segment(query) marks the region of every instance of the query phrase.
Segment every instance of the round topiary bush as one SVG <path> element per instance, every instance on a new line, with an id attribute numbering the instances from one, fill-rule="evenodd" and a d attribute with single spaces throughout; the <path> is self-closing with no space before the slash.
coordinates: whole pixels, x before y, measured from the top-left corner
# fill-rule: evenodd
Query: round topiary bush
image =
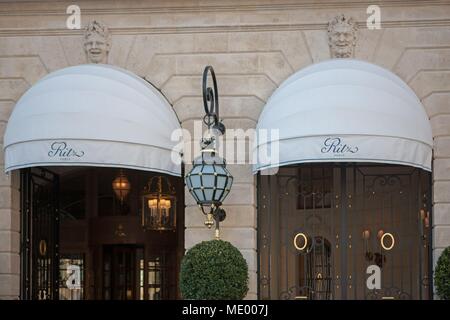
<path id="1" fill-rule="evenodd" d="M 246 261 L 239 250 L 228 242 L 220 240 L 202 241 L 188 250 L 181 263 L 180 284 L 181 294 L 184 299 L 189 299 L 204 300 L 208 299 L 215 300 L 235 300 L 244 298 L 248 290 L 248 266 Z"/>
<path id="2" fill-rule="evenodd" d="M 441 299 L 450 300 L 450 247 L 447 247 L 438 259 L 435 271 L 434 279 L 437 293 Z"/>

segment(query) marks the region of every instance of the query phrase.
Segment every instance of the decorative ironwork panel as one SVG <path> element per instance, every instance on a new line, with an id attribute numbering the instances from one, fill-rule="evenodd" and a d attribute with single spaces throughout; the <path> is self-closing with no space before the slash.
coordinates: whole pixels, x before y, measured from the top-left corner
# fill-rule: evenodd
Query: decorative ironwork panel
<path id="1" fill-rule="evenodd" d="M 281 168 L 276 176 L 258 176 L 258 211 L 259 297 L 264 299 L 431 299 L 430 272 L 430 190 L 430 174 L 419 169 L 403 166 L 377 165 L 351 165 L 315 164 Z M 379 270 L 379 281 L 372 282 L 370 271 L 374 268 Z"/>
<path id="2" fill-rule="evenodd" d="M 59 299 L 59 216 L 58 193 L 58 176 L 50 171 L 42 168 L 31 168 L 21 170 L 22 233 L 21 231 L 21 267 L 22 271 L 21 284 L 21 295 L 22 299 L 55 300 Z"/>

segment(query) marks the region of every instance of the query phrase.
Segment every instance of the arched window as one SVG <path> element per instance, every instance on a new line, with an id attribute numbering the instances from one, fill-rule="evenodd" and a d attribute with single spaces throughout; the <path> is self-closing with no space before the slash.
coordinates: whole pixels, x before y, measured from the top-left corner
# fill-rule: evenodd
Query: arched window
<path id="1" fill-rule="evenodd" d="M 310 244 L 304 253 L 299 254 L 298 259 L 298 286 L 305 294 L 304 298 L 318 300 L 327 300 L 331 298 L 331 285 L 332 281 L 331 276 L 331 246 L 329 241 L 325 238 L 320 236 L 316 236 L 313 241 L 309 239 Z"/>

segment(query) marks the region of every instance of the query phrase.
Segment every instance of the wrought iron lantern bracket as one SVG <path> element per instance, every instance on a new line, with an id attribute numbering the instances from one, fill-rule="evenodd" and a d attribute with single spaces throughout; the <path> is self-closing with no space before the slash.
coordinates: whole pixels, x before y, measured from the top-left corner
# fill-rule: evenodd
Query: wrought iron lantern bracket
<path id="1" fill-rule="evenodd" d="M 205 114 L 203 121 L 208 128 L 208 135 L 202 138 L 200 142 L 201 148 L 201 155 L 193 160 L 193 168 L 186 176 L 186 185 L 202 211 L 206 216 L 205 225 L 210 229 L 215 223 L 215 237 L 219 240 L 219 223 L 225 219 L 226 215 L 225 210 L 220 207 L 228 194 L 232 185 L 233 177 L 226 168 L 226 161 L 217 155 L 216 148 L 217 136 L 225 134 L 225 126 L 221 121 L 219 115 L 219 104 L 217 83 L 214 71 L 211 65 L 204 68 L 202 82 L 203 102 Z M 208 85 L 208 76 L 210 75 L 212 79 L 212 87 Z"/>
<path id="2" fill-rule="evenodd" d="M 219 107 L 218 90 L 216 78 L 214 70 L 212 66 L 208 66 L 204 68 L 202 85 L 203 97 L 203 102 L 205 113 L 203 120 L 203 122 L 207 125 L 208 129 L 214 129 L 218 131 L 222 136 L 225 132 L 225 126 L 221 121 L 219 115 Z M 208 86 L 208 76 L 210 73 L 213 84 L 213 87 Z"/>

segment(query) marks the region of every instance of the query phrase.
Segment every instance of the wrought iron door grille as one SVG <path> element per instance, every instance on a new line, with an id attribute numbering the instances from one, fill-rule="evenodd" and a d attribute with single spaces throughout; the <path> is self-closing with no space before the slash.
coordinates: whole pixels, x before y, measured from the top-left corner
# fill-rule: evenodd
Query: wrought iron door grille
<path id="1" fill-rule="evenodd" d="M 279 168 L 278 175 L 258 177 L 258 240 L 259 264 L 259 297 L 265 299 L 426 299 L 432 297 L 430 278 L 430 221 L 431 217 L 430 198 L 431 186 L 429 173 L 419 169 L 404 166 L 363 164 L 353 165 L 314 164 Z M 367 269 L 371 265 L 379 267 L 381 275 L 381 288 L 366 287 Z"/>
<path id="2" fill-rule="evenodd" d="M 59 221 L 58 198 L 58 176 L 48 170 L 41 168 L 21 169 L 21 206 L 22 212 L 21 253 L 21 295 L 22 299 L 28 299 L 47 300 L 52 299 L 57 300 L 59 296 L 58 292 L 59 288 Z"/>

